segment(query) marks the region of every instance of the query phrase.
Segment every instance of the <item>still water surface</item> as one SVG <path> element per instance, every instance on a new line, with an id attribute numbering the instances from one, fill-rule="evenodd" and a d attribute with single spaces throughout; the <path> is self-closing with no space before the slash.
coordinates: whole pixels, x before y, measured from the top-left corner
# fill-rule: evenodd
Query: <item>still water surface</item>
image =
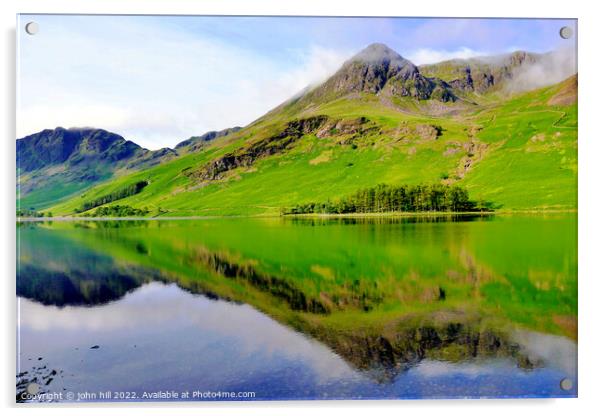
<path id="1" fill-rule="evenodd" d="M 17 288 L 19 299 L 18 372 L 21 391 L 35 378 L 43 392 L 64 393 L 59 401 L 71 401 L 66 393 L 83 394 L 83 400 L 117 400 L 119 393 L 137 401 L 158 392 L 190 393 L 189 399 L 229 399 L 215 396 L 219 391 L 242 395 L 232 400 L 339 398 L 552 397 L 576 396 L 576 319 L 577 315 L 576 216 L 569 215 L 428 220 L 420 219 L 311 220 L 299 219 L 228 219 L 195 221 L 50 222 L 18 224 L 19 242 Z M 570 377 L 574 386 L 567 391 L 560 389 L 560 380 Z"/>

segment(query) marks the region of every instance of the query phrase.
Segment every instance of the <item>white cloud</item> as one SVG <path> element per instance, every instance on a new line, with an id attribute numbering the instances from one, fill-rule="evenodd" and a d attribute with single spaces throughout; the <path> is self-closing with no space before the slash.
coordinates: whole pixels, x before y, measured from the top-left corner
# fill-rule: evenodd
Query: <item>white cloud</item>
<path id="1" fill-rule="evenodd" d="M 432 378 L 448 376 L 451 374 L 456 374 L 474 378 L 485 375 L 497 374 L 506 366 L 513 365 L 506 360 L 490 360 L 486 363 L 480 362 L 466 362 L 456 363 L 426 359 L 419 363 L 412 371 L 426 378 Z"/>
<path id="2" fill-rule="evenodd" d="M 301 90 L 309 85 L 314 85 L 324 81 L 341 67 L 343 63 L 353 55 L 355 51 L 338 51 L 317 46 L 313 46 L 306 52 L 299 53 L 300 59 L 303 63 L 299 68 L 282 74 L 278 79 L 278 83 L 280 87 L 288 86 L 289 89 L 293 89 L 297 91 Z"/>
<path id="3" fill-rule="evenodd" d="M 31 16 L 19 23 L 19 118 L 17 127 L 18 137 L 46 128 L 89 125 L 112 130 L 150 149 L 174 145 L 179 141 L 206 131 L 247 124 L 309 85 L 319 82 L 335 71 L 344 60 L 374 41 L 384 42 L 418 65 L 456 58 L 468 58 L 506 50 L 510 43 L 531 50 L 550 50 L 531 40 L 542 38 L 544 32 L 557 41 L 556 23 L 536 21 L 536 25 L 514 20 L 442 19 L 305 19 L 300 23 L 287 18 L 263 20 L 259 18 L 220 19 L 113 16 L 47 16 L 34 16 L 41 29 L 37 36 L 23 35 L 23 26 Z"/>
<path id="4" fill-rule="evenodd" d="M 564 47 L 556 50 L 543 56 L 541 60 L 537 63 L 520 68 L 514 75 L 512 82 L 508 84 L 506 88 L 512 92 L 516 92 L 525 91 L 550 85 L 560 82 L 572 75 L 577 73 L 577 69 L 576 50 L 571 47 Z"/>
<path id="5" fill-rule="evenodd" d="M 32 338 L 47 339 L 47 333 L 61 334 L 50 338 L 60 344 L 62 339 L 87 338 L 92 331 L 97 339 L 119 339 L 125 334 L 131 334 L 142 328 L 155 328 L 158 332 L 162 328 L 189 330 L 194 327 L 195 332 L 203 335 L 198 340 L 199 354 L 204 347 L 210 350 L 215 348 L 211 335 L 216 333 L 222 339 L 229 340 L 241 350 L 249 353 L 260 351 L 265 354 L 283 355 L 292 359 L 301 360 L 311 366 L 323 381 L 345 376 L 353 376 L 348 364 L 322 344 L 287 327 L 247 305 L 213 300 L 186 292 L 174 284 L 166 285 L 155 281 L 141 287 L 114 302 L 94 307 L 68 306 L 62 307 L 43 305 L 24 298 L 18 299 L 20 314 L 19 328 L 28 342 L 21 348 L 30 348 L 39 344 Z"/>
<path id="6" fill-rule="evenodd" d="M 117 19 L 102 20 L 102 24 L 90 19 L 79 24 L 61 22 L 49 18 L 40 22 L 44 29 L 37 37 L 23 37 L 20 47 L 21 69 L 17 133 L 19 138 L 45 128 L 93 126 L 110 130 L 151 149 L 174 145 L 190 136 L 237 125 L 248 124 L 310 84 L 323 80 L 339 66 L 350 53 L 316 47 L 301 51 L 289 50 L 290 60 L 275 59 L 267 49 L 264 55 L 248 51 L 229 41 L 195 35 L 141 21 L 128 20 L 125 26 Z"/>
<path id="7" fill-rule="evenodd" d="M 85 103 L 73 104 L 65 103 L 65 104 L 53 106 L 47 105 L 36 105 L 24 107 L 20 112 L 19 117 L 19 129 L 17 133 L 19 137 L 48 128 L 52 128 L 66 125 L 61 122 L 68 121 L 67 127 L 76 126 L 81 127 L 96 126 L 100 127 L 106 125 L 116 126 L 125 125 L 131 116 L 128 112 L 128 110 L 104 104 Z"/>
<path id="8" fill-rule="evenodd" d="M 478 56 L 484 56 L 488 54 L 486 52 L 478 51 L 466 47 L 463 47 L 453 50 L 422 48 L 411 52 L 405 57 L 417 65 L 430 64 L 436 63 L 453 59 L 466 59 Z"/>

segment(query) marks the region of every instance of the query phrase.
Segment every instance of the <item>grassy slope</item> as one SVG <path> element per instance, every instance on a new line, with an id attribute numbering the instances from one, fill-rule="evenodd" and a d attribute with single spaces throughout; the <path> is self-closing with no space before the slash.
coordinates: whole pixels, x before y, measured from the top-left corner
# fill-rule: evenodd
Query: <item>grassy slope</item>
<path id="1" fill-rule="evenodd" d="M 466 149 L 454 154 L 444 154 L 452 142 L 463 144 L 470 141 L 470 130 L 480 128 L 474 137 L 489 147 L 458 182 L 468 188 L 472 197 L 492 201 L 505 209 L 575 209 L 577 174 L 577 104 L 566 106 L 548 106 L 547 101 L 562 88 L 562 84 L 516 96 L 500 104 L 486 104 L 462 115 L 434 117 L 417 115 L 411 103 L 401 103 L 407 110 L 393 108 L 374 97 L 365 96 L 354 100 L 339 99 L 299 113 L 294 104 L 271 113 L 238 133 L 216 141 L 207 151 L 184 156 L 146 171 L 118 178 L 90 189 L 85 194 L 49 208 L 53 214 L 70 214 L 86 200 L 100 196 L 140 179 L 148 179 L 152 182 L 142 193 L 113 203 L 150 208 L 152 216 L 161 208 L 168 215 L 199 215 L 264 214 L 277 213 L 280 207 L 304 202 L 325 200 L 349 194 L 357 189 L 383 182 L 392 184 L 440 181 L 444 173 L 453 177 L 465 160 Z M 336 143 L 336 138 L 319 139 L 312 135 L 305 136 L 290 151 L 257 161 L 251 168 L 230 171 L 227 180 L 201 184 L 183 174 L 183 169 L 194 169 L 230 150 L 278 131 L 288 120 L 323 113 L 333 118 L 349 119 L 366 115 L 381 131 L 361 138 L 356 149 Z M 404 122 L 408 125 L 433 124 L 443 127 L 443 134 L 436 140 L 413 139 L 401 142 L 398 129 Z"/>
<path id="2" fill-rule="evenodd" d="M 78 195 L 88 187 L 92 185 L 90 183 L 80 182 L 76 182 L 61 180 L 50 180 L 40 191 L 30 193 L 20 198 L 19 192 L 17 192 L 17 209 L 29 209 L 31 208 L 37 210 L 49 207 L 57 203 L 68 199 Z"/>
<path id="3" fill-rule="evenodd" d="M 474 195 L 503 204 L 503 208 L 512 209 L 577 209 L 577 105 L 563 106 L 547 106 L 547 101 L 563 86 L 562 84 L 525 94 L 504 104 L 500 107 L 483 112 L 480 117 L 491 119 L 483 123 L 484 127 L 478 136 L 484 142 L 502 144 L 500 148 L 490 154 L 479 163 L 478 167 L 469 173 L 463 182 Z"/>

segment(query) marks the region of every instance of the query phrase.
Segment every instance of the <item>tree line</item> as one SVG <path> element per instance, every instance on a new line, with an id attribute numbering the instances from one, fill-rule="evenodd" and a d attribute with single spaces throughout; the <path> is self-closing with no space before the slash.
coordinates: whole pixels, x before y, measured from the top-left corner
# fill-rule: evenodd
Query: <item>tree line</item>
<path id="1" fill-rule="evenodd" d="M 101 207 L 97 208 L 94 212 L 83 214 L 84 217 L 137 217 L 144 216 L 151 211 L 147 208 L 141 208 L 143 209 L 136 208 L 126 205 L 112 205 L 114 206 Z"/>
<path id="2" fill-rule="evenodd" d="M 81 213 L 108 203 L 118 200 L 140 193 L 149 183 L 147 180 L 142 180 L 129 185 L 118 189 L 115 191 L 97 198 L 93 200 L 82 203 L 84 204 L 81 207 L 75 210 L 76 213 Z"/>
<path id="3" fill-rule="evenodd" d="M 26 217 L 30 218 L 35 217 L 39 218 L 45 216 L 50 217 L 52 216 L 51 212 L 45 212 L 47 213 L 40 212 L 34 209 L 35 208 L 32 208 L 28 209 L 18 209 L 16 212 L 16 216 L 19 217 Z"/>
<path id="4" fill-rule="evenodd" d="M 321 202 L 312 202 L 293 206 L 282 210 L 283 215 L 317 213 L 328 214 L 365 213 L 406 212 L 457 212 L 492 211 L 492 204 L 484 201 L 477 202 L 470 200 L 468 192 L 465 188 L 457 185 L 429 184 L 391 186 L 390 185 L 380 184 L 374 187 L 359 190 L 354 194 L 337 200 Z"/>

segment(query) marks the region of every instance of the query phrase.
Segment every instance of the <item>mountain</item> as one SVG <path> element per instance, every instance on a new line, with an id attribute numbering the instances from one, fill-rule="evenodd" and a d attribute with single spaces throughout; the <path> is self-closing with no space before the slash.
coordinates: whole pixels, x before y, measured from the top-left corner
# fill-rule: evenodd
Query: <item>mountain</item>
<path id="1" fill-rule="evenodd" d="M 428 78 L 422 75 L 418 67 L 385 45 L 378 42 L 365 48 L 346 62 L 335 74 L 319 87 L 304 96 L 304 100 L 334 99 L 352 93 L 366 93 L 381 94 L 387 96 L 411 97 L 423 100 L 434 99 L 445 102 L 458 100 L 448 84 L 437 78 Z"/>
<path id="2" fill-rule="evenodd" d="M 320 85 L 308 88 L 242 129 L 208 136 L 213 140 L 194 138 L 178 146 L 178 155 L 155 166 L 116 176 L 50 208 L 54 214 L 72 215 L 87 207 L 102 203 L 148 210 L 150 215 L 233 215 L 278 214 L 282 208 L 301 204 L 336 200 L 377 185 L 457 184 L 466 188 L 472 199 L 487 201 L 500 210 L 570 210 L 576 208 L 577 136 L 576 75 L 556 84 L 525 89 L 525 75 L 545 62 L 553 69 L 553 61 L 542 55 L 519 52 L 513 54 L 418 67 L 383 44 L 372 44 L 346 61 L 338 71 Z"/>
<path id="3" fill-rule="evenodd" d="M 142 149 L 134 143 L 126 140 L 122 137 L 104 130 L 87 128 L 68 130 L 60 127 L 53 130 L 45 130 L 17 140 L 17 165 L 22 172 L 30 172 L 42 168 L 63 163 L 68 163 L 73 166 L 83 163 L 87 160 L 107 160 L 115 162 L 130 158 Z"/>
<path id="4" fill-rule="evenodd" d="M 455 90 L 483 93 L 502 86 L 508 81 L 514 78 L 521 69 L 541 62 L 544 57 L 540 54 L 529 53 L 522 51 L 518 51 L 510 54 L 493 57 L 485 57 L 466 59 L 457 59 L 446 61 L 437 64 L 423 65 L 419 69 L 427 75 L 445 80 Z"/>
<path id="5" fill-rule="evenodd" d="M 110 178 L 119 170 L 131 170 L 147 168 L 174 157 L 176 153 L 170 149 L 163 149 L 153 152 L 143 148 L 119 135 L 101 129 L 89 128 L 73 128 L 67 129 L 60 127 L 51 130 L 47 129 L 17 140 L 16 149 L 18 176 L 18 194 L 20 205 L 25 209 L 36 209 L 43 208 L 87 187 Z"/>
<path id="6" fill-rule="evenodd" d="M 416 111 L 429 115 L 439 115 L 456 112 L 464 107 L 469 107 L 491 101 L 491 93 L 509 93 L 514 91 L 508 86 L 516 84 L 518 80 L 527 83 L 530 77 L 530 70 L 537 69 L 534 74 L 552 80 L 549 84 L 559 82 L 573 74 L 571 62 L 572 55 L 555 53 L 539 54 L 520 51 L 502 55 L 450 60 L 434 64 L 417 66 L 383 44 L 375 43 L 370 45 L 345 62 L 339 70 L 325 82 L 314 88 L 308 88 L 267 114 L 267 116 L 288 109 L 288 113 L 301 112 L 306 108 L 311 108 L 326 101 L 332 101 L 340 98 L 357 99 L 367 94 L 376 95 L 384 105 L 405 110 Z M 563 70 L 551 73 L 544 68 L 557 68 L 558 61 L 562 61 Z M 521 85 L 517 90 L 529 90 L 528 85 Z M 412 103 L 404 98 L 415 98 Z M 457 103 L 449 107 L 448 103 Z"/>
<path id="7" fill-rule="evenodd" d="M 440 63 L 420 66 L 420 71 L 427 76 L 440 78 L 449 84 L 456 93 L 462 96 L 477 100 L 485 94 L 490 93 L 508 93 L 526 91 L 560 82 L 575 74 L 576 66 L 576 57 L 574 49 L 560 49 L 555 51 L 546 53 L 532 53 L 524 51 L 519 51 L 501 55 L 449 60 Z"/>
<path id="8" fill-rule="evenodd" d="M 570 106 L 575 104 L 577 100 L 577 96 L 578 82 L 577 77 L 575 74 L 559 84 L 559 88 L 557 92 L 548 100 L 547 104 L 551 106 Z"/>
<path id="9" fill-rule="evenodd" d="M 89 187 L 113 177 L 152 167 L 172 159 L 183 153 L 198 151 L 210 141 L 242 129 L 238 127 L 208 132 L 200 136 L 194 136 L 178 144 L 174 149 L 166 148 L 150 151 L 121 136 L 102 129 L 90 128 L 66 128 L 58 127 L 36 133 L 17 140 L 16 148 L 18 176 L 18 202 L 22 209 L 29 210 L 42 209 Z"/>
<path id="10" fill-rule="evenodd" d="M 211 131 L 207 132 L 200 136 L 193 136 L 188 139 L 183 141 L 179 143 L 175 146 L 175 150 L 179 152 L 186 151 L 192 152 L 200 150 L 204 146 L 209 142 L 216 139 L 237 132 L 243 128 L 236 126 L 238 127 L 229 128 L 218 131 Z"/>

